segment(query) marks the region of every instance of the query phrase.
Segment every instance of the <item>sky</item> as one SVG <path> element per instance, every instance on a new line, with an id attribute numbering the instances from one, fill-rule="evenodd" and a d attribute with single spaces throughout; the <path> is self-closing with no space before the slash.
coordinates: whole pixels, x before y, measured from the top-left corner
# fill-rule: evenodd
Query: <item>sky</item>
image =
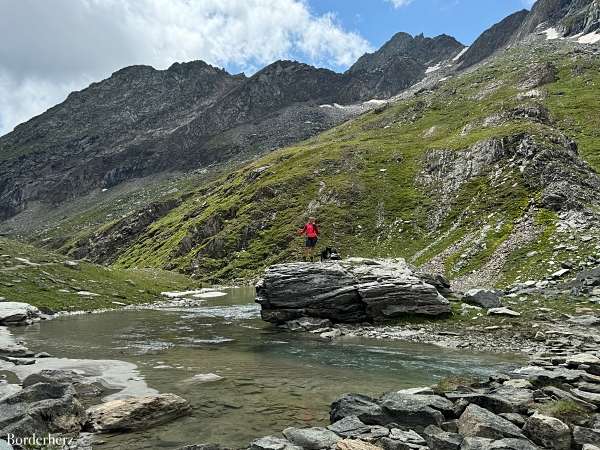
<path id="1" fill-rule="evenodd" d="M 293 59 L 342 72 L 364 53 L 374 51 L 399 31 L 430 36 L 449 33 L 467 46 L 483 31 L 515 11 L 532 6 L 531 0 L 0 0 L 0 135 L 65 99 L 69 92 L 82 89 L 91 83 L 109 77 L 116 69 L 135 64 L 147 64 L 159 69 L 166 69 L 173 63 L 200 59 L 234 73 L 244 72 L 249 75 L 277 59 Z"/>

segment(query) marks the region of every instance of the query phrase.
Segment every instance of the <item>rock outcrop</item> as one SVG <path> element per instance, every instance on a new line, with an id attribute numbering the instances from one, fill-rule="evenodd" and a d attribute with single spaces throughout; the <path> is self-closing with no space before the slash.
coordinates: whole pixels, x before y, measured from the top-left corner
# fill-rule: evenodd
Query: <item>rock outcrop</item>
<path id="1" fill-rule="evenodd" d="M 352 258 L 345 261 L 321 263 L 295 263 L 275 265 L 268 268 L 256 286 L 257 296 L 256 300 L 261 306 L 261 317 L 266 321 L 279 324 L 304 317 L 327 319 L 337 322 L 383 321 L 411 314 L 434 316 L 450 314 L 450 304 L 438 291 L 434 286 L 423 281 L 401 259 L 389 260 L 377 260 Z"/>
<path id="2" fill-rule="evenodd" d="M 38 308 L 23 302 L 0 302 L 0 325 L 25 325 L 31 323 L 36 320 L 39 320 L 41 314 Z"/>
<path id="3" fill-rule="evenodd" d="M 174 394 L 159 394 L 149 396 L 110 401 L 90 408 L 87 412 L 88 416 L 87 428 L 93 431 L 99 432 L 128 431 L 145 429 L 172 421 L 191 412 L 191 408 L 188 401 Z"/>
<path id="4" fill-rule="evenodd" d="M 20 437 L 30 436 L 34 433 L 41 435 L 48 433 L 64 433 L 79 432 L 86 419 L 85 410 L 76 397 L 76 393 L 71 385 L 64 383 L 36 383 L 23 389 L 18 392 L 0 399 L 0 438 L 10 433 Z"/>
<path id="5" fill-rule="evenodd" d="M 274 435 L 256 440 L 247 448 L 257 450 L 315 450 L 335 448 L 339 450 L 427 450 L 538 450 L 543 449 L 565 450 L 572 449 L 595 450 L 600 442 L 600 418 L 592 404 L 590 409 L 572 402 L 578 398 L 552 385 L 559 382 L 566 390 L 571 386 L 582 386 L 581 379 L 591 380 L 595 390 L 600 388 L 600 378 L 589 372 L 586 365 L 579 365 L 586 370 L 570 370 L 578 376 L 565 377 L 565 368 L 560 366 L 542 369 L 549 373 L 556 372 L 556 376 L 541 379 L 538 374 L 529 370 L 516 370 L 512 375 L 496 374 L 487 380 L 457 387 L 448 392 L 443 392 L 442 385 L 388 392 L 376 398 L 358 394 L 345 394 L 332 403 L 330 411 L 331 424 L 326 428 L 289 428 L 283 431 L 283 437 Z M 593 361 L 596 355 L 590 353 L 585 355 L 575 355 L 572 361 Z"/>

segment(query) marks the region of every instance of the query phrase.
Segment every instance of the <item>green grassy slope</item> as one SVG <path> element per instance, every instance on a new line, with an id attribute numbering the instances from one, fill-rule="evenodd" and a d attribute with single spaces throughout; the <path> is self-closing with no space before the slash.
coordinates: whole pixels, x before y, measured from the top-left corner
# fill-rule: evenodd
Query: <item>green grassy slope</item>
<path id="1" fill-rule="evenodd" d="M 578 142 L 580 153 L 596 170 L 600 169 L 600 116 L 591 112 L 600 110 L 600 61 L 588 52 L 576 51 L 570 43 L 542 43 L 539 47 L 514 48 L 477 70 L 447 79 L 433 89 L 372 112 L 297 145 L 278 150 L 192 193 L 175 209 L 150 225 L 128 247 L 113 249 L 118 255 L 115 268 L 158 267 L 180 270 L 208 280 L 252 277 L 268 264 L 299 258 L 302 242 L 294 233 L 309 213 L 318 216 L 322 231 L 321 244 L 338 248 L 346 256 L 404 256 L 419 265 L 441 268 L 452 278 L 468 277 L 472 272 L 492 266 L 502 256 L 492 282 L 501 286 L 519 279 L 546 274 L 554 268 L 547 261 L 563 256 L 552 249 L 561 237 L 556 235 L 557 213 L 541 207 L 541 193 L 509 159 L 467 178 L 449 195 L 444 195 L 444 180 L 433 185 L 422 182 L 428 155 L 442 149 L 449 158 L 460 158 L 470 147 L 489 139 L 512 141 L 525 134 L 540 146 L 550 147 L 560 140 L 561 131 Z M 535 89 L 524 86 L 533 71 L 551 61 L 558 69 L 558 80 Z M 548 109 L 550 116 L 546 121 L 510 114 L 517 108 Z M 584 257 L 594 251 L 595 241 L 580 244 L 576 252 L 570 250 L 569 257 Z M 520 223 L 531 223 L 529 238 L 520 240 Z M 116 223 L 98 235 L 105 237 L 127 222 Z"/>
<path id="2" fill-rule="evenodd" d="M 157 269 L 136 269 L 126 270 L 100 266 L 81 261 L 75 268 L 66 266 L 64 256 L 41 250 L 23 243 L 0 238 L 0 297 L 4 297 L 7 301 L 23 301 L 39 307 L 48 307 L 55 311 L 90 310 L 115 307 L 125 304 L 139 304 L 161 300 L 160 292 L 185 289 L 194 284 L 186 276 Z M 76 293 L 86 291 L 99 295 L 85 296 Z"/>

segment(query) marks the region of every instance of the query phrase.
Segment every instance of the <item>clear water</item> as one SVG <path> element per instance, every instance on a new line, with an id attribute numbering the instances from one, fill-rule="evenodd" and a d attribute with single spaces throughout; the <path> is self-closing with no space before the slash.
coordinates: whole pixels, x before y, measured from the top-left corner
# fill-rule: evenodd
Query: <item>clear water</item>
<path id="1" fill-rule="evenodd" d="M 227 289 L 228 296 L 206 300 L 200 307 L 130 310 L 66 317 L 17 330 L 32 350 L 46 351 L 57 357 L 120 360 L 135 364 L 148 386 L 162 392 L 173 392 L 189 400 L 193 406 L 193 415 L 144 432 L 101 436 L 98 449 L 143 449 L 176 448 L 187 443 L 220 443 L 231 447 L 242 446 L 257 437 L 279 432 L 286 427 L 327 424 L 329 405 L 339 395 L 350 391 L 378 395 L 385 391 L 431 384 L 443 377 L 454 374 L 484 374 L 521 363 L 518 356 L 481 354 L 443 349 L 434 346 L 358 338 L 325 341 L 315 336 L 281 331 L 261 321 L 252 288 Z M 213 373 L 224 377 L 219 381 L 201 384 L 188 381 L 193 375 Z"/>

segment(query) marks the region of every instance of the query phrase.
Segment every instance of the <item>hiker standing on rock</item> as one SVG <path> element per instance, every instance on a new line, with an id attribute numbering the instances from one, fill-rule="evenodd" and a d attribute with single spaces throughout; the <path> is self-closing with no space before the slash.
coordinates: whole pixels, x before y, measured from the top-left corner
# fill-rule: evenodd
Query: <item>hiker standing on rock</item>
<path id="1" fill-rule="evenodd" d="M 314 261 L 314 251 L 316 244 L 318 240 L 319 231 L 318 227 L 316 223 L 316 217 L 309 217 L 307 222 L 302 229 L 298 230 L 298 235 L 306 235 L 305 243 L 304 256 L 304 260 L 308 261 L 310 257 L 310 261 Z"/>

